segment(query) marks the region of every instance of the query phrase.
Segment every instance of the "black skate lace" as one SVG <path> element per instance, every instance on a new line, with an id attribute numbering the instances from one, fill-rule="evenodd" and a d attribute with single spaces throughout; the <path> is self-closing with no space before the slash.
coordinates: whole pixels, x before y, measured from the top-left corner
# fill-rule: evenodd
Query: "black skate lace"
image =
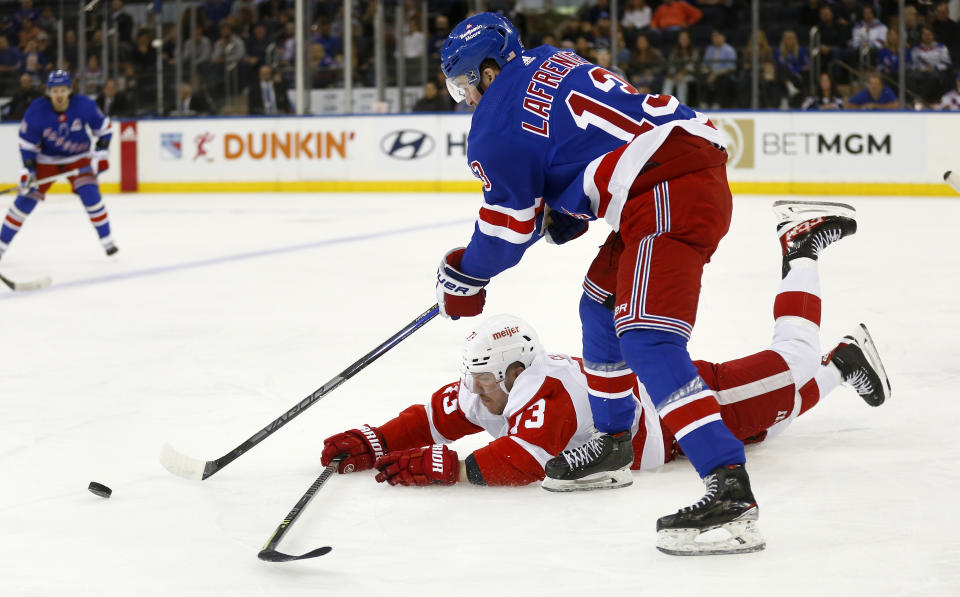
<path id="1" fill-rule="evenodd" d="M 602 452 L 601 442 L 600 438 L 593 438 L 583 445 L 573 449 L 563 452 L 562 455 L 570 468 L 573 469 L 585 466 L 592 458 L 596 458 L 600 456 Z"/>
<path id="2" fill-rule="evenodd" d="M 700 501 L 690 506 L 681 509 L 680 512 L 690 512 L 705 507 L 717 494 L 719 487 L 718 481 L 716 475 L 709 475 L 705 478 L 706 488 L 706 493 Z"/>
<path id="3" fill-rule="evenodd" d="M 873 386 L 866 372 L 862 369 L 856 369 L 845 381 L 853 387 L 860 396 L 872 394 L 874 390 Z"/>
<path id="4" fill-rule="evenodd" d="M 817 254 L 829 245 L 838 240 L 842 237 L 842 231 L 838 229 L 828 229 L 816 234 L 812 240 L 814 253 Z"/>

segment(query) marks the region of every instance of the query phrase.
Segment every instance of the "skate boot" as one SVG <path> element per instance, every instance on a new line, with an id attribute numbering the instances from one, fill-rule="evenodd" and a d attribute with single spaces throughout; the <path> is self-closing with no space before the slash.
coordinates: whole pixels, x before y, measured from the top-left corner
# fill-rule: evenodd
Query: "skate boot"
<path id="1" fill-rule="evenodd" d="M 743 464 L 719 466 L 705 477 L 706 493 L 700 501 L 673 514 L 662 517 L 657 522 L 658 539 L 656 549 L 671 555 L 711 555 L 755 552 L 765 549 L 765 542 L 757 527 L 758 507 L 752 493 L 748 476 Z M 700 541 L 701 536 L 713 530 L 720 530 L 706 536 Z"/>
<path id="2" fill-rule="evenodd" d="M 785 277 L 789 270 L 789 261 L 802 257 L 817 260 L 820 252 L 826 247 L 840 239 L 854 234 L 858 230 L 853 206 L 841 203 L 794 201 L 775 201 L 773 208 L 778 218 L 777 230 L 781 245 L 783 258 L 782 276 Z"/>
<path id="3" fill-rule="evenodd" d="M 542 484 L 543 489 L 558 492 L 600 489 L 613 489 L 632 485 L 633 479 L 629 467 L 634 460 L 632 434 L 630 430 L 614 434 L 598 434 L 583 445 L 566 451 L 548 461 L 545 466 L 546 477 Z"/>
<path id="4" fill-rule="evenodd" d="M 115 255 L 118 251 L 119 249 L 112 243 L 109 244 L 104 246 L 105 252 L 108 257 Z"/>
<path id="5" fill-rule="evenodd" d="M 873 341 L 865 325 L 861 323 L 853 333 L 844 337 L 838 345 L 823 358 L 822 365 L 833 364 L 841 374 L 842 383 L 855 389 L 860 397 L 869 405 L 874 407 L 879 406 L 890 397 L 891 391 L 890 383 Z"/>

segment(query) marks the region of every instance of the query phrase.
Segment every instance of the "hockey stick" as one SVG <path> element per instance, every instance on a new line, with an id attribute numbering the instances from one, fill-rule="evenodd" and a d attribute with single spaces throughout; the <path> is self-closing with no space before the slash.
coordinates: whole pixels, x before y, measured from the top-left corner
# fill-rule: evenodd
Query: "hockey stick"
<path id="1" fill-rule="evenodd" d="M 173 474 L 192 480 L 205 480 L 271 435 L 323 397 L 370 364 L 439 314 L 439 306 L 435 304 L 386 341 L 359 359 L 318 389 L 228 453 L 214 460 L 204 461 L 182 454 L 169 444 L 163 446 L 160 459 L 162 465 Z"/>
<path id="2" fill-rule="evenodd" d="M 954 190 L 960 193 L 960 172 L 946 171 L 943 177 L 945 182 L 951 186 Z"/>
<path id="3" fill-rule="evenodd" d="M 287 515 L 258 554 L 259 559 L 271 562 L 283 562 L 307 559 L 321 556 L 330 552 L 333 547 L 327 546 L 318 548 L 298 556 L 290 555 L 279 552 L 276 548 L 287 531 L 293 524 L 315 495 L 336 471 L 339 464 L 347 455 L 340 455 L 333 459 L 330 464 L 326 466 L 319 476 Z"/>
<path id="4" fill-rule="evenodd" d="M 81 168 L 77 168 L 72 170 L 61 172 L 51 176 L 35 181 L 35 185 L 38 186 L 55 181 L 59 178 L 65 176 L 69 177 L 79 173 Z M 0 190 L 0 194 L 4 194 L 19 190 L 20 190 L 20 185 Z"/>
<path id="5" fill-rule="evenodd" d="M 1 274 L 0 275 L 0 281 L 14 291 L 30 291 L 37 290 L 48 287 L 52 282 L 52 278 L 47 276 L 34 280 L 26 282 L 17 282 L 12 280 Z"/>

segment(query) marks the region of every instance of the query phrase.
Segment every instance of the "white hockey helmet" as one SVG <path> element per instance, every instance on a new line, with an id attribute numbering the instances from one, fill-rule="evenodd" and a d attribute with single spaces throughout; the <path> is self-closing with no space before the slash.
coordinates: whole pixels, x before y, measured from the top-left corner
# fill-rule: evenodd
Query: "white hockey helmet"
<path id="1" fill-rule="evenodd" d="M 470 333 L 465 340 L 462 347 L 462 364 L 463 380 L 469 390 L 476 392 L 475 376 L 491 373 L 504 392 L 510 393 L 504 385 L 505 374 L 511 364 L 518 362 L 529 368 L 536 355 L 542 351 L 537 333 L 526 321 L 512 315 L 500 314 L 488 318 Z"/>

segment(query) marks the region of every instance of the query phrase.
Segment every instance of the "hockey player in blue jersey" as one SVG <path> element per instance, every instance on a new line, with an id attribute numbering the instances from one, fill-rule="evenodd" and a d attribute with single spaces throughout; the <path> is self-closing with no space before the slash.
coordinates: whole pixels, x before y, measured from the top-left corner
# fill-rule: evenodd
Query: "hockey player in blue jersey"
<path id="1" fill-rule="evenodd" d="M 585 279 L 580 311 L 583 334 L 583 367 L 589 384 L 591 408 L 598 435 L 583 445 L 547 462 L 546 476 L 575 487 L 597 488 L 633 461 L 630 426 L 634 413 L 630 370 L 642 380 L 660 415 L 707 486 L 706 496 L 695 504 L 658 520 L 658 548 L 684 543 L 683 553 L 735 553 L 761 550 L 765 545 L 756 525 L 758 510 L 744 465 L 744 445 L 722 424 L 717 396 L 702 380 L 687 351 L 698 303 L 702 271 L 729 226 L 733 202 L 726 179 L 723 139 L 708 118 L 666 95 L 640 95 L 626 80 L 569 52 L 546 46 L 525 50 L 512 23 L 497 14 L 485 13 L 466 18 L 451 32 L 442 51 L 441 64 L 451 97 L 475 107 L 468 142 L 468 165 L 482 183 L 484 198 L 469 245 L 447 252 L 437 272 L 437 298 L 444 317 L 475 316 L 482 311 L 489 279 L 519 262 L 525 250 L 543 235 L 558 245 L 582 234 L 591 220 L 604 219 L 613 228 L 607 246 L 621 243 L 626 248 L 617 255 L 615 293 Z M 803 232 L 848 234 L 849 221 L 828 214 Z M 695 541 L 700 534 L 716 527 L 728 530 L 732 540 L 705 547 Z M 602 248 L 592 270 L 613 252 Z"/>
<path id="2" fill-rule="evenodd" d="M 108 212 L 101 198 L 97 176 L 108 168 L 108 149 L 111 137 L 111 120 L 102 114 L 93 100 L 81 95 L 71 96 L 72 79 L 68 71 L 58 70 L 50 73 L 46 82 L 47 95 L 33 101 L 27 109 L 19 129 L 20 149 L 23 165 L 20 175 L 19 191 L 0 228 L 0 258 L 39 201 L 43 200 L 52 182 L 37 185 L 37 181 L 66 172 L 77 171 L 67 177 L 74 192 L 80 197 L 108 257 L 119 251 L 112 239 Z"/>

